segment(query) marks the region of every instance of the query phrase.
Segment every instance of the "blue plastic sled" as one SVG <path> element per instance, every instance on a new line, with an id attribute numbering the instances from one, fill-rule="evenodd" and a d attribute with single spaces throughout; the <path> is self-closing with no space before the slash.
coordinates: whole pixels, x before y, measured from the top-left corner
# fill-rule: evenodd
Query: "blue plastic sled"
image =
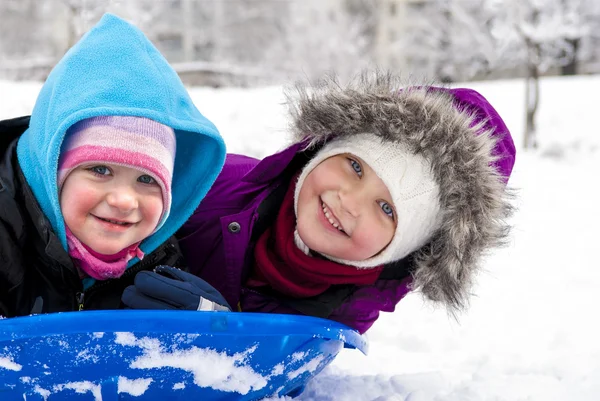
<path id="1" fill-rule="evenodd" d="M 81 400 L 107 401 L 126 400 L 258 400 L 265 397 L 299 394 L 307 382 L 333 360 L 342 347 L 357 348 L 366 353 L 366 340 L 355 331 L 339 323 L 314 317 L 271 314 L 181 311 L 144 311 L 122 310 L 74 312 L 40 315 L 0 320 L 0 400 L 38 401 Z"/>

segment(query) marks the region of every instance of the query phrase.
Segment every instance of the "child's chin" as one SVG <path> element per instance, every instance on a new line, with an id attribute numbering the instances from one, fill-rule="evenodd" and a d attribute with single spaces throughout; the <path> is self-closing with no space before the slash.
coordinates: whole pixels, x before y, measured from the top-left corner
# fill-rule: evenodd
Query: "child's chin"
<path id="1" fill-rule="evenodd" d="M 116 254 L 120 252 L 124 249 L 127 248 L 127 245 L 117 245 L 105 246 L 107 245 L 101 246 L 97 246 L 99 245 L 94 246 L 86 244 L 87 246 L 95 252 L 102 255 L 112 255 Z"/>

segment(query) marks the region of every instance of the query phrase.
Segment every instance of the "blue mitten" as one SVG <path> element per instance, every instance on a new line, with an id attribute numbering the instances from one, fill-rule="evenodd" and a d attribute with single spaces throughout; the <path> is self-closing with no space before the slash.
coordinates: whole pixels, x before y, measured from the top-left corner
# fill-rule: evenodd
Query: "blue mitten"
<path id="1" fill-rule="evenodd" d="M 231 311 L 229 304 L 217 290 L 205 281 L 196 276 L 173 267 L 160 265 L 156 267 L 153 272 L 147 271 L 138 272 L 134 280 L 134 285 L 127 287 L 122 296 L 122 302 L 131 309 L 169 309 L 211 311 Z"/>

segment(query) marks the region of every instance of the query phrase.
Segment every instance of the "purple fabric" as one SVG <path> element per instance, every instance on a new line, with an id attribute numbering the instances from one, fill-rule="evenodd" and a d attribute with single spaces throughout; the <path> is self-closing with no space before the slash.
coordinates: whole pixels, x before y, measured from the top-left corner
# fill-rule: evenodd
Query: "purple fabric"
<path id="1" fill-rule="evenodd" d="M 241 155 L 228 154 L 222 171 L 208 193 L 194 213 L 177 233 L 181 248 L 192 273 L 198 275 L 219 290 L 231 306 L 238 305 L 242 285 L 249 273 L 253 246 L 250 242 L 253 224 L 258 217 L 257 208 L 270 192 L 277 176 L 282 172 L 299 148 L 298 144 L 281 153 L 270 156 L 261 161 Z M 228 227 L 235 222 L 239 225 L 239 231 L 231 232 Z"/>
<path id="2" fill-rule="evenodd" d="M 480 94 L 472 89 L 462 88 L 444 89 L 454 96 L 456 100 L 457 108 L 462 111 L 467 110 L 475 115 L 475 124 L 485 121 L 485 129 L 494 128 L 494 136 L 498 136 L 499 139 L 494 150 L 494 155 L 499 158 L 494 164 L 497 169 L 507 182 L 514 166 L 516 150 L 513 140 L 507 127 L 501 117 L 489 102 Z"/>
<path id="3" fill-rule="evenodd" d="M 257 165 L 258 160 L 240 155 L 228 155 L 223 169 L 211 189 L 193 214 L 177 233 L 180 246 L 192 273 L 197 275 L 213 285 L 226 299 L 233 308 L 238 304 L 243 276 L 247 275 L 248 268 L 245 262 L 246 251 L 249 246 L 252 225 L 255 220 L 257 207 L 267 194 L 266 185 L 247 181 L 245 176 Z M 233 223 L 238 223 L 240 227 L 239 232 L 233 233 L 227 228 Z"/>
<path id="4" fill-rule="evenodd" d="M 395 307 L 402 298 L 410 292 L 411 277 L 401 281 L 395 280 L 378 280 L 371 286 L 361 286 L 337 309 L 329 317 L 329 318 L 355 328 L 361 333 L 367 331 L 379 317 L 380 311 L 389 312 L 393 312 Z"/>
<path id="5" fill-rule="evenodd" d="M 270 297 L 243 286 L 252 266 L 253 248 L 251 237 L 253 226 L 258 217 L 257 208 L 276 186 L 282 173 L 297 153 L 302 150 L 303 144 L 295 144 L 281 152 L 267 157 L 261 161 L 249 157 L 231 154 L 227 156 L 224 168 L 211 189 L 195 212 L 178 233 L 180 245 L 192 272 L 205 280 L 221 292 L 232 307 L 240 306 L 242 311 L 296 314 L 300 313 Z M 393 311 L 396 305 L 409 291 L 410 279 L 402 280 L 379 280 L 373 285 L 360 287 L 329 317 L 365 333 L 379 316 L 380 311 Z M 449 92 L 456 96 L 458 108 L 466 107 L 477 115 L 478 120 L 485 119 L 496 127 L 495 135 L 503 135 L 494 151 L 499 157 L 497 164 L 500 173 L 508 179 L 514 163 L 515 148 L 507 128 L 498 114 L 480 94 L 468 89 L 453 89 Z M 230 223 L 238 223 L 240 228 L 236 233 L 229 229 Z"/>

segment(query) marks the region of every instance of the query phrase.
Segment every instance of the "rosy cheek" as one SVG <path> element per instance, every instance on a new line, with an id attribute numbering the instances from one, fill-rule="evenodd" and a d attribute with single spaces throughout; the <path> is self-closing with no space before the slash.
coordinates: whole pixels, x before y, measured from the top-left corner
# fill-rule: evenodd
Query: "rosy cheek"
<path id="1" fill-rule="evenodd" d="M 82 211 L 91 208 L 94 204 L 97 196 L 96 191 L 83 188 L 77 188 L 75 189 L 71 189 L 62 193 L 60 201 L 63 212 L 71 212 L 75 210 Z"/>
<path id="2" fill-rule="evenodd" d="M 78 200 L 81 202 L 85 202 L 86 200 L 90 201 L 98 197 L 98 193 L 96 190 L 92 189 L 82 189 L 78 190 L 76 195 Z"/>
<path id="3" fill-rule="evenodd" d="M 154 222 L 157 224 L 161 216 L 163 209 L 163 204 L 162 197 L 159 197 L 152 199 L 146 204 L 146 208 L 145 212 L 148 219 Z"/>
<path id="4" fill-rule="evenodd" d="M 365 254 L 369 254 L 368 256 L 362 255 L 364 259 L 371 257 L 381 252 L 391 241 L 393 234 L 388 227 L 383 227 L 374 225 L 361 231 L 361 234 L 356 236 L 355 240 L 358 248 L 362 249 Z"/>

